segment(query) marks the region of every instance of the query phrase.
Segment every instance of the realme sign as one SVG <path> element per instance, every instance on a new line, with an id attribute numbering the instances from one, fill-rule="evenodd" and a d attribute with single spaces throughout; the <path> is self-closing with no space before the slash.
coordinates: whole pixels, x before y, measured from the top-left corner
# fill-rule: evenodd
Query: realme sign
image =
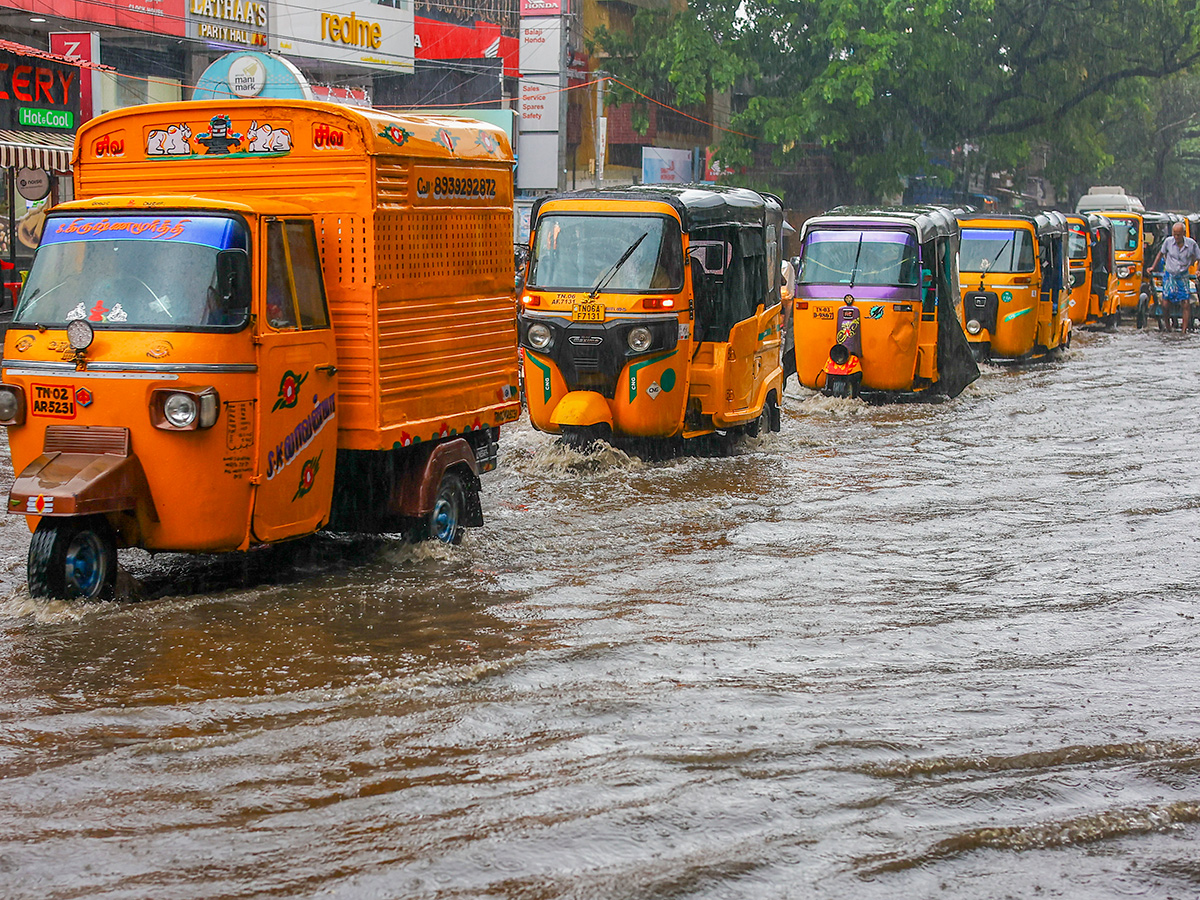
<path id="1" fill-rule="evenodd" d="M 342 16 L 326 13 L 321 13 L 321 39 L 366 48 L 379 49 L 381 45 L 382 28 L 379 23 L 358 19 L 353 11 L 350 16 Z"/>

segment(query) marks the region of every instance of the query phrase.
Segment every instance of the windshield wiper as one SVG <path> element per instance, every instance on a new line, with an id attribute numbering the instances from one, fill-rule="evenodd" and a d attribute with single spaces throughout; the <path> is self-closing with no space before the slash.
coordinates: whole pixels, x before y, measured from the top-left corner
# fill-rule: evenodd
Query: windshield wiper
<path id="1" fill-rule="evenodd" d="M 851 272 L 850 287 L 854 287 L 858 270 L 858 266 L 861 254 L 861 249 L 863 241 L 863 235 L 860 233 L 855 260 Z"/>
<path id="2" fill-rule="evenodd" d="M 644 232 L 641 236 L 634 241 L 625 251 L 622 255 L 604 275 L 598 281 L 590 293 L 590 298 L 594 299 L 603 288 L 607 286 L 608 282 L 614 277 L 621 267 L 630 257 L 644 239 L 648 236 L 649 232 Z"/>

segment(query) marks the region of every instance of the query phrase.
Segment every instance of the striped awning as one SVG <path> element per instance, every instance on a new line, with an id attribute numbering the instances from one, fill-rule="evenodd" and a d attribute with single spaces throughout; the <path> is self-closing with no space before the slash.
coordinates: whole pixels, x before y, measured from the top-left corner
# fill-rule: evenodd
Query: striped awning
<path id="1" fill-rule="evenodd" d="M 71 170 L 71 158 L 74 142 L 74 134 L 48 134 L 19 130 L 0 129 L 0 167 L 26 167 L 51 171 L 66 172 Z"/>

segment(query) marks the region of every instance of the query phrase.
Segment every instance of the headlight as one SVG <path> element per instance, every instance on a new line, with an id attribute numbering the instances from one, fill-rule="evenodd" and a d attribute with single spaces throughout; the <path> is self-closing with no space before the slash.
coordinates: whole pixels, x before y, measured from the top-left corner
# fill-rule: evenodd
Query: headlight
<path id="1" fill-rule="evenodd" d="M 973 335 L 977 335 L 981 332 L 982 328 L 981 324 L 978 320 L 972 319 L 967 322 L 966 329 L 969 334 Z"/>
<path id="2" fill-rule="evenodd" d="M 151 394 L 151 419 L 156 428 L 180 431 L 211 428 L 216 422 L 219 414 L 220 404 L 218 393 L 213 387 L 196 390 L 180 390 L 156 389 Z"/>
<path id="3" fill-rule="evenodd" d="M 630 349 L 635 352 L 642 352 L 648 349 L 652 343 L 652 335 L 649 329 L 645 327 L 639 326 L 630 330 L 627 336 L 627 342 Z"/>
<path id="4" fill-rule="evenodd" d="M 1119 278 L 1125 278 L 1129 276 L 1130 272 L 1130 268 L 1126 266 L 1118 266 L 1116 271 Z"/>
<path id="5" fill-rule="evenodd" d="M 535 323 L 530 325 L 527 331 L 527 338 L 528 342 L 533 349 L 543 350 L 549 347 L 552 340 L 552 333 L 549 327 L 541 323 Z"/>
<path id="6" fill-rule="evenodd" d="M 13 385 L 0 385 L 0 424 L 7 425 L 18 425 L 24 423 L 24 410 L 23 391 L 20 387 Z"/>
<path id="7" fill-rule="evenodd" d="M 165 400 L 163 408 L 164 416 L 171 425 L 180 429 L 188 428 L 197 420 L 199 412 L 199 407 L 194 398 L 186 394 L 174 393 Z"/>

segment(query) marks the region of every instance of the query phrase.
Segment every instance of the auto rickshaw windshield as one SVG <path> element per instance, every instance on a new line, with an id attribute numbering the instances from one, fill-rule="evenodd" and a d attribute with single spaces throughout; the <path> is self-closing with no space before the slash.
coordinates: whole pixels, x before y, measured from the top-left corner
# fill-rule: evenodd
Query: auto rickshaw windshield
<path id="1" fill-rule="evenodd" d="M 93 325 L 127 329 L 148 328 L 159 330 L 232 330 L 244 325 L 249 314 L 245 296 L 232 295 L 218 283 L 218 254 L 223 250 L 247 250 L 246 228 L 236 219 L 214 216 L 105 217 L 53 217 L 48 223 L 13 319 L 14 323 L 56 325 L 83 318 Z"/>
<path id="2" fill-rule="evenodd" d="M 1010 273 L 1034 271 L 1034 252 L 1031 232 L 1020 229 L 988 228 L 963 228 L 961 233 L 960 256 L 960 272 L 989 272 Z"/>
<path id="3" fill-rule="evenodd" d="M 681 233 L 677 221 L 668 216 L 546 214 L 538 218 L 533 244 L 527 287 L 546 290 L 593 290 L 604 281 L 603 290 L 610 292 L 679 292 L 683 286 L 683 258 Z"/>
<path id="4" fill-rule="evenodd" d="M 1073 226 L 1069 233 L 1069 258 L 1072 260 L 1085 260 L 1087 256 L 1089 238 L 1086 232 L 1077 230 Z"/>
<path id="5" fill-rule="evenodd" d="M 1137 250 L 1140 245 L 1140 239 L 1138 223 L 1136 219 L 1127 219 L 1109 215 L 1113 223 L 1114 245 L 1118 251 Z"/>
<path id="6" fill-rule="evenodd" d="M 903 231 L 864 229 L 818 229 L 809 232 L 805 238 L 798 284 L 818 284 L 896 286 L 917 286 L 919 276 L 919 257 L 915 234 Z"/>

